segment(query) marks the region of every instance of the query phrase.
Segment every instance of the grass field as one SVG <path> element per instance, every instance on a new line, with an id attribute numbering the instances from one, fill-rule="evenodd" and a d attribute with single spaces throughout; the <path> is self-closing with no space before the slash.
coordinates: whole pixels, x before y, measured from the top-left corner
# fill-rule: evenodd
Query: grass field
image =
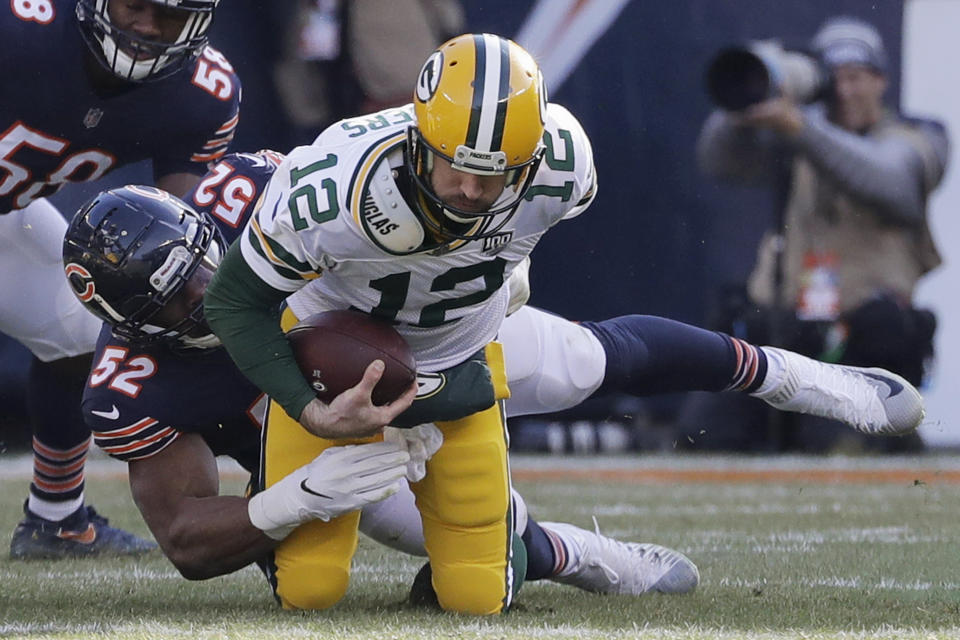
<path id="1" fill-rule="evenodd" d="M 515 458 L 516 483 L 540 520 L 564 520 L 588 527 L 594 514 L 605 532 L 620 538 L 663 543 L 686 552 L 701 568 L 702 586 L 690 596 L 601 597 L 546 583 L 527 583 L 512 613 L 495 619 L 474 619 L 413 609 L 404 604 L 408 586 L 420 563 L 362 539 L 351 588 L 345 600 L 331 612 L 293 613 L 278 611 L 260 574 L 253 568 L 206 582 L 185 582 L 159 553 L 136 561 L 11 562 L 6 557 L 6 539 L 0 564 L 0 637 L 65 638 L 374 638 L 379 639 L 444 638 L 949 638 L 960 637 L 960 463 L 947 456 L 916 458 L 825 458 L 639 457 L 627 458 Z M 117 525 L 147 533 L 131 501 L 121 466 L 104 460 L 90 465 L 87 492 L 91 502 Z M 29 478 L 29 459 L 0 456 L 0 529 L 7 538 L 17 521 Z M 225 473 L 225 490 L 238 491 L 241 476 Z"/>

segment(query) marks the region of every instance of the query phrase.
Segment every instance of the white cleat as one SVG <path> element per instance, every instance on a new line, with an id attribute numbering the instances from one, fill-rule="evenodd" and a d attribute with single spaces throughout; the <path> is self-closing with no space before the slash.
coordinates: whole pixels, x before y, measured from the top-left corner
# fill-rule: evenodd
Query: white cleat
<path id="1" fill-rule="evenodd" d="M 779 410 L 799 412 L 842 421 L 864 433 L 874 435 L 900 435 L 910 433 L 919 426 L 925 415 L 923 399 L 915 387 L 901 377 L 881 368 L 863 368 L 825 363 L 782 349 L 763 347 L 768 356 L 779 356 L 784 364 L 785 373 L 783 382 L 777 387 L 762 394 L 754 394 Z"/>
<path id="2" fill-rule="evenodd" d="M 699 573 L 697 568 L 683 553 L 650 543 L 622 542 L 602 535 L 594 517 L 596 531 L 592 532 L 564 523 L 540 522 L 542 527 L 556 533 L 568 544 L 574 544 L 578 547 L 573 553 L 577 561 L 551 580 L 596 593 L 635 595 L 651 592 L 670 594 L 681 594 L 693 591 L 699 583 Z"/>

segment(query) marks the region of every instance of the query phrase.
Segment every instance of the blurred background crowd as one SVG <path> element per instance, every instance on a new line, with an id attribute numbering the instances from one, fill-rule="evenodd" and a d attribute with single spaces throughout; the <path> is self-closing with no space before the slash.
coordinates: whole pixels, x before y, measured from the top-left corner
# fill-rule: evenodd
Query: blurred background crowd
<path id="1" fill-rule="evenodd" d="M 240 122 L 233 150 L 287 149 L 310 142 L 325 126 L 343 117 L 407 102 L 423 57 L 452 34 L 487 31 L 513 38 L 538 57 L 552 98 L 578 115 L 593 143 L 600 188 L 589 214 L 552 232 L 537 249 L 531 269 L 532 304 L 580 321 L 633 313 L 655 314 L 737 334 L 759 316 L 746 286 L 765 235 L 782 227 L 790 183 L 740 184 L 716 180 L 697 160 L 698 141 L 718 98 L 708 90 L 707 72 L 721 51 L 774 37 L 785 50 L 814 55 L 812 37 L 828 17 L 842 15 L 866 21 L 882 39 L 883 62 L 870 62 L 886 81 L 883 100 L 891 109 L 944 123 L 948 131 L 960 131 L 960 90 L 949 64 L 960 52 L 949 27 L 960 19 L 960 5 L 952 0 L 675 0 L 666 3 L 619 0 L 229 0 L 221 4 L 211 35 L 212 44 L 226 54 L 244 83 Z M 870 446 L 847 433 L 788 431 L 775 422 L 739 435 L 727 408 L 705 408 L 691 420 L 696 398 L 667 396 L 591 402 L 562 414 L 517 421 L 511 425 L 514 449 L 555 453 L 634 450 L 855 451 Z M 949 357 L 960 353 L 960 306 L 949 284 L 958 277 L 955 208 L 960 192 L 947 162 L 947 173 L 923 213 L 945 263 L 921 279 L 912 300 L 900 301 L 911 320 L 908 348 L 916 372 L 904 375 L 921 384 L 928 399 L 928 419 L 919 438 L 897 443 L 900 450 L 960 445 L 960 408 L 947 394 L 957 366 Z M 29 351 L 0 335 L 0 422 L 8 448 L 29 442 L 22 396 Z M 62 211 L 71 211 L 102 187 L 150 180 L 148 166 L 114 171 L 107 182 L 80 185 L 53 199 Z M 853 346 L 850 315 L 816 317 L 817 344 L 810 355 L 826 355 L 830 347 Z M 771 338 L 789 342 L 794 294 L 785 308 L 789 319 L 760 322 Z M 893 338 L 874 328 L 865 329 L 867 342 L 883 346 L 909 333 L 893 321 Z M 817 102 L 824 94 L 810 93 L 797 102 Z M 894 367 L 891 362 L 857 362 Z"/>

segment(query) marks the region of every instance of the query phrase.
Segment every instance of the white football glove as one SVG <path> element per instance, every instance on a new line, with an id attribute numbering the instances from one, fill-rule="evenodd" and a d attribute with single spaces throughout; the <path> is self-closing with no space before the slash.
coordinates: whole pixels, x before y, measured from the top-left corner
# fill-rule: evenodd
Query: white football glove
<path id="1" fill-rule="evenodd" d="M 406 478 L 411 482 L 417 482 L 423 479 L 426 474 L 425 464 L 440 447 L 443 441 L 443 433 L 432 423 L 426 423 L 407 429 L 391 427 L 384 427 L 384 442 L 394 442 L 409 453 L 410 459 L 406 466 Z"/>
<path id="2" fill-rule="evenodd" d="M 248 513 L 251 523 L 275 540 L 282 540 L 300 524 L 312 520 L 328 521 L 345 513 L 357 510 L 368 504 L 382 500 L 397 492 L 403 484 L 410 457 L 405 445 L 394 442 L 379 442 L 367 444 L 331 447 L 325 450 L 312 461 L 296 470 L 269 488 L 251 498 L 248 504 Z"/>

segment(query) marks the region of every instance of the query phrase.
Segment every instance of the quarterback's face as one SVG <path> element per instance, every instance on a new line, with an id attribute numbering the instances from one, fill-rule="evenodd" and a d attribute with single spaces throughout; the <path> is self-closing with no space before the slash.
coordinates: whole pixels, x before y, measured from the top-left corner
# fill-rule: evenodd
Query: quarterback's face
<path id="1" fill-rule="evenodd" d="M 145 0 L 110 0 L 108 12 L 111 23 L 121 30 L 131 32 L 143 40 L 162 43 L 175 43 L 179 37 L 189 16 L 188 12 Z M 125 51 L 136 59 L 151 57 L 144 52 Z"/>
<path id="2" fill-rule="evenodd" d="M 501 195 L 505 187 L 506 175 L 500 175 L 482 176 L 466 172 L 453 168 L 450 162 L 438 158 L 434 163 L 430 178 L 431 185 L 435 193 L 445 204 L 467 212 L 476 213 L 487 212 Z"/>

